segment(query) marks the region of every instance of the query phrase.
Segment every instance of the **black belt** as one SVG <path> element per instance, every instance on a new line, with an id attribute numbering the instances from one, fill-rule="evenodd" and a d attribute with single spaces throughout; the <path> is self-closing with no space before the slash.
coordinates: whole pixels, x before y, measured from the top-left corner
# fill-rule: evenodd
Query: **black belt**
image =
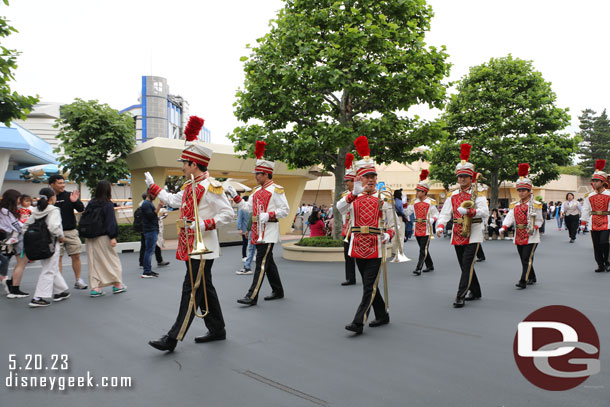
<path id="1" fill-rule="evenodd" d="M 610 211 L 592 211 L 591 214 L 594 215 L 610 215 Z"/>
<path id="2" fill-rule="evenodd" d="M 361 234 L 371 234 L 380 235 L 383 233 L 382 229 L 378 228 L 379 227 L 365 226 L 361 226 L 357 227 L 352 227 L 351 230 L 352 233 Z"/>
<path id="3" fill-rule="evenodd" d="M 459 224 L 463 224 L 464 222 L 464 218 L 458 218 L 460 219 L 455 218 L 454 217 L 453 222 Z M 472 218 L 472 219 L 471 223 L 474 224 L 483 222 L 481 218 Z"/>

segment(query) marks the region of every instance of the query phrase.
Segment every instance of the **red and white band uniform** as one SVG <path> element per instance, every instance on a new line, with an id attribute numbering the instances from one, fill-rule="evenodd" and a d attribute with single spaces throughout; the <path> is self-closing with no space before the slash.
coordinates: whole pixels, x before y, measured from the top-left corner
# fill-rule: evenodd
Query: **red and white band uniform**
<path id="1" fill-rule="evenodd" d="M 424 264 L 426 265 L 425 272 L 434 270 L 433 261 L 429 252 L 429 246 L 433 231 L 432 225 L 438 220 L 439 212 L 436 206 L 436 202 L 433 198 L 426 197 L 423 201 L 416 197 L 407 208 L 405 212 L 406 217 L 409 218 L 413 213 L 415 216 L 415 221 L 414 234 L 419 246 L 420 251 L 417 265 L 413 273 L 419 276 Z"/>
<path id="2" fill-rule="evenodd" d="M 341 213 L 343 222 L 342 233 L 344 250 L 345 270 L 345 280 L 344 285 L 355 284 L 356 282 L 355 266 L 355 262 L 354 258 L 349 255 L 350 241 L 353 235 L 351 232 L 352 222 L 349 209 L 345 213 Z M 348 190 L 342 194 L 342 198 L 346 197 L 352 192 Z M 347 242 L 345 240 L 346 237 L 348 237 Z M 347 236 L 349 233 L 349 237 Z"/>
<path id="3" fill-rule="evenodd" d="M 591 235 L 594 251 L 595 260 L 598 266 L 597 271 L 610 271 L 609 255 L 610 219 L 610 191 L 604 188 L 602 192 L 594 191 L 586 195 L 582 206 L 581 227 L 585 227 L 590 220 Z"/>

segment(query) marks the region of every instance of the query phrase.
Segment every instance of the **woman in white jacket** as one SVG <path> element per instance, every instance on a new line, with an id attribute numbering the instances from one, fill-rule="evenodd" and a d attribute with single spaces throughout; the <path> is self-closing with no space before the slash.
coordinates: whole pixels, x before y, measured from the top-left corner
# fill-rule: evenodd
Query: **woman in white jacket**
<path id="1" fill-rule="evenodd" d="M 23 228 L 24 233 L 36 220 L 46 217 L 45 221 L 55 248 L 52 256 L 46 259 L 41 260 L 42 270 L 38 280 L 33 298 L 29 304 L 30 307 L 45 307 L 51 304 L 44 298 L 52 298 L 55 302 L 64 300 L 70 297 L 68 286 L 59 270 L 58 264 L 60 253 L 59 245 L 64 239 L 60 210 L 53 205 L 56 199 L 54 191 L 50 188 L 44 188 L 39 192 L 40 196 L 36 208 L 28 219 Z"/>

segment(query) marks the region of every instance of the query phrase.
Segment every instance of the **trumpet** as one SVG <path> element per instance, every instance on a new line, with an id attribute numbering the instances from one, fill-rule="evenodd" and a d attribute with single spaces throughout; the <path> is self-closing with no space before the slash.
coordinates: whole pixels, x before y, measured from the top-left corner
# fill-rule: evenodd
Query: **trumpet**
<path id="1" fill-rule="evenodd" d="M 190 301 L 189 306 L 193 306 L 193 312 L 196 317 L 203 318 L 207 316 L 209 312 L 209 310 L 204 272 L 204 267 L 205 261 L 202 259 L 204 254 L 213 253 L 205 245 L 202 238 L 202 233 L 200 225 L 196 192 L 196 183 L 193 175 L 191 173 L 191 188 L 193 199 L 194 219 L 195 227 L 194 229 L 195 233 L 193 246 L 189 252 L 188 261 L 189 272 L 191 287 Z M 199 314 L 197 311 L 197 304 L 195 298 L 195 294 L 200 283 L 204 286 L 203 287 L 205 310 L 203 314 Z M 191 255 L 200 255 L 200 264 L 199 269 L 197 272 L 197 277 L 194 282 L 191 259 Z M 189 240 L 188 236 L 187 221 L 187 217 L 183 218 L 184 223 L 187 245 Z M 198 277 L 200 281 L 196 281 Z"/>
<path id="2" fill-rule="evenodd" d="M 404 254 L 402 246 L 402 242 L 399 242 L 398 224 L 397 219 L 394 201 L 393 193 L 392 189 L 386 186 L 384 186 L 379 190 L 380 208 L 381 210 L 381 200 L 388 202 L 392 206 L 392 210 L 394 223 L 396 230 L 396 236 L 394 240 L 394 250 L 396 254 L 390 262 L 407 262 L 411 260 Z M 385 254 L 385 248 L 384 251 Z"/>

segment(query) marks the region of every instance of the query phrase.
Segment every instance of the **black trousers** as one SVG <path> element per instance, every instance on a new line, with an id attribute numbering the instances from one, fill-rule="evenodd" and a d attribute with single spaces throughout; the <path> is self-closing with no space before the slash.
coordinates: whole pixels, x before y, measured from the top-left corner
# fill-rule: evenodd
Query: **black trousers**
<path id="1" fill-rule="evenodd" d="M 461 271 L 461 275 L 457 295 L 458 298 L 464 298 L 469 290 L 471 291 L 474 296 L 481 296 L 481 290 L 476 273 L 474 269 L 475 261 L 480 244 L 481 243 L 471 243 L 467 245 L 454 245 Z"/>
<path id="2" fill-rule="evenodd" d="M 428 248 L 429 250 L 430 235 L 426 236 L 416 236 L 416 239 L 419 246 L 419 257 L 417 265 L 415 270 L 422 270 L 424 263 L 428 269 L 432 269 L 434 267 Z"/>
<path id="3" fill-rule="evenodd" d="M 387 315 L 384 300 L 377 285 L 377 278 L 380 273 L 381 258 L 377 259 L 364 259 L 356 258 L 355 260 L 362 278 L 363 284 L 363 294 L 361 302 L 359 305 L 354 318 L 353 323 L 362 325 L 365 324 L 372 304 L 376 319 L 382 319 Z"/>
<path id="4" fill-rule="evenodd" d="M 569 235 L 570 239 L 575 240 L 579 224 L 579 216 L 577 215 L 566 215 L 565 218 L 565 222 L 569 232 Z"/>
<path id="5" fill-rule="evenodd" d="M 356 282 L 355 267 L 355 259 L 348 255 L 350 243 L 343 242 L 344 249 L 345 269 L 345 277 L 346 281 L 349 281 L 354 283 Z"/>
<path id="6" fill-rule="evenodd" d="M 273 251 L 274 243 L 267 243 L 265 244 L 256 244 L 256 266 L 252 283 L 247 295 L 255 304 L 257 301 L 259 292 L 266 273 L 273 292 L 283 297 L 284 292 L 277 267 L 273 258 Z"/>
<path id="7" fill-rule="evenodd" d="M 191 324 L 195 316 L 191 299 L 191 295 L 192 287 L 189 272 L 188 261 L 186 261 L 186 272 L 182 290 L 182 295 L 178 315 L 174 324 L 168 333 L 169 337 L 179 340 L 183 339 Z M 204 260 L 205 264 L 203 269 L 209 312 L 204 319 L 205 324 L 210 332 L 216 332 L 224 329 L 225 325 L 218 297 L 212 282 L 212 276 L 211 271 L 214 260 Z M 200 313 L 205 312 L 204 289 L 199 277 L 200 260 L 191 260 L 193 276 L 193 282 L 195 286 L 195 303 Z"/>
<path id="8" fill-rule="evenodd" d="M 247 249 L 249 240 L 247 234 L 246 236 L 242 235 L 242 258 L 247 257 Z"/>
<path id="9" fill-rule="evenodd" d="M 604 268 L 608 261 L 610 245 L 609 244 L 610 230 L 599 231 L 595 231 L 591 230 L 591 235 L 593 246 L 595 259 L 597 264 L 599 268 Z"/>
<path id="10" fill-rule="evenodd" d="M 145 249 L 145 243 L 144 234 L 141 234 L 141 243 L 139 255 L 139 265 L 142 266 L 143 264 L 143 260 Z M 158 245 L 155 245 L 155 255 L 157 263 L 162 263 L 163 261 L 161 249 Z"/>
<path id="11" fill-rule="evenodd" d="M 477 257 L 477 259 L 485 260 L 486 259 L 485 255 L 483 251 L 482 244 L 479 244 L 479 246 L 476 257 Z"/>
<path id="12" fill-rule="evenodd" d="M 531 243 L 533 244 L 521 245 L 517 245 L 517 249 L 521 260 L 522 266 L 522 273 L 519 282 L 527 282 L 528 280 L 537 281 L 536 276 L 533 265 L 534 258 L 534 254 L 537 247 L 537 243 Z"/>

